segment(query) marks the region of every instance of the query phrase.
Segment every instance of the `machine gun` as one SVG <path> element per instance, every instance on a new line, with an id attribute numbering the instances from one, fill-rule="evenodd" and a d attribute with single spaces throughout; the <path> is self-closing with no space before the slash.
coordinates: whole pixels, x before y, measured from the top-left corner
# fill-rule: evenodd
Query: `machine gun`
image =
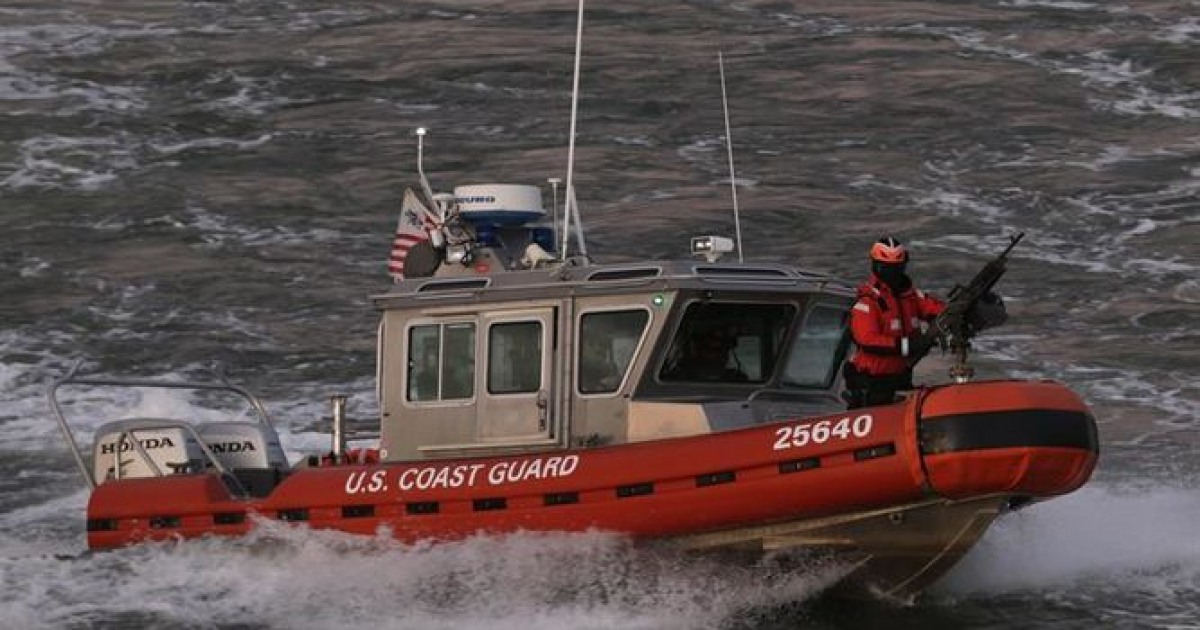
<path id="1" fill-rule="evenodd" d="M 1008 255 L 1024 236 L 1023 232 L 1009 238 L 1011 242 L 997 257 L 987 263 L 965 286 L 956 285 L 948 296 L 946 307 L 931 323 L 928 329 L 915 340 L 913 351 L 908 358 L 909 366 L 914 365 L 936 345 L 954 352 L 956 362 L 949 372 L 955 381 L 961 383 L 969 380 L 975 371 L 967 363 L 970 342 L 981 330 L 1000 325 L 1008 318 L 1002 300 L 991 290 L 1005 273 Z"/>

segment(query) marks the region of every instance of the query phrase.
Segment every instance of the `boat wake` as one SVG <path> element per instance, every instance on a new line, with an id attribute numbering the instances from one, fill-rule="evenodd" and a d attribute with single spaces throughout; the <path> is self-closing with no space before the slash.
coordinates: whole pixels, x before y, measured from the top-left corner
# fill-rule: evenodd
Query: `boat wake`
<path id="1" fill-rule="evenodd" d="M 720 626 L 757 609 L 808 600 L 841 577 L 844 568 L 815 560 L 810 569 L 776 573 L 631 545 L 626 538 L 599 533 L 567 534 L 521 533 L 499 537 L 478 536 L 453 543 L 402 545 L 385 532 L 373 538 L 295 528 L 265 521 L 254 533 L 242 539 L 202 539 L 188 542 L 151 544 L 69 558 L 48 554 L 31 557 L 10 540 L 0 545 L 4 593 L 0 604 L 15 627 L 39 628 L 121 623 L 158 627 L 325 628 L 343 624 L 385 628 L 561 628 L 565 627 L 692 628 Z"/>
<path id="2" fill-rule="evenodd" d="M 691 628 L 739 626 L 742 619 L 814 614 L 810 605 L 845 574 L 846 567 L 820 560 L 777 562 L 777 571 L 633 544 L 623 537 L 600 533 L 550 534 L 525 532 L 503 536 L 476 536 L 453 543 L 401 545 L 386 532 L 370 537 L 304 529 L 265 519 L 248 537 L 147 544 L 111 551 L 63 556 L 61 513 L 78 511 L 82 495 L 10 512 L 0 518 L 0 610 L 17 627 L 36 628 L 120 624 L 164 627 L 323 628 L 346 622 L 385 628 Z M 1200 519 L 1200 494 L 1186 488 L 1126 489 L 1090 485 L 1074 494 L 1003 517 L 958 567 L 945 577 L 917 607 L 955 605 L 960 601 L 1048 595 L 1061 601 L 1108 592 L 1124 603 L 1154 602 L 1156 624 L 1196 618 L 1200 605 L 1200 548 L 1191 525 Z"/>
<path id="3" fill-rule="evenodd" d="M 1194 523 L 1200 520 L 1200 494 L 1191 486 L 1124 489 L 1092 485 L 1068 496 L 1001 518 L 983 540 L 934 588 L 933 597 L 954 599 L 1003 596 L 1048 592 L 1069 600 L 1083 592 L 1094 598 L 1098 592 L 1112 594 L 1113 600 L 1135 605 L 1139 602 L 1160 613 L 1152 625 L 1189 622 L 1200 616 L 1200 541 L 1196 539 Z M 1130 609 L 1129 614 L 1146 614 Z"/>

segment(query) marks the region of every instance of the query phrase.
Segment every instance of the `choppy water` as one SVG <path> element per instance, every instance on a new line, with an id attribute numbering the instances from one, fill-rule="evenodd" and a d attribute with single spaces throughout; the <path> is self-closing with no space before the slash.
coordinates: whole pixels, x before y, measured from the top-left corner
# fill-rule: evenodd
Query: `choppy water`
<path id="1" fill-rule="evenodd" d="M 1013 319 L 979 345 L 981 374 L 1064 380 L 1095 405 L 1101 424 L 1104 456 L 1093 484 L 1075 495 L 1021 512 L 999 524 L 960 568 L 914 606 L 842 607 L 817 595 L 842 569 L 820 565 L 787 577 L 673 559 L 602 535 L 483 538 L 435 548 L 272 528 L 247 541 L 204 541 L 91 554 L 83 551 L 83 492 L 41 394 L 77 357 L 104 374 L 202 376 L 215 365 L 265 396 L 292 454 L 326 443 L 312 428 L 330 392 L 351 392 L 356 415 L 373 414 L 373 316 L 366 296 L 387 287 L 384 266 L 399 195 L 414 179 L 414 127 L 430 126 L 426 167 L 437 186 L 492 180 L 535 183 L 564 173 L 575 6 L 542 2 L 0 2 L 0 571 L 0 627 L 323 627 L 356 622 L 378 627 L 702 627 L 1123 628 L 1200 626 L 1200 457 L 1200 2 L 1078 0 L 596 3 L 587 16 L 577 178 L 593 252 L 603 259 L 681 256 L 691 234 L 731 230 L 716 54 L 725 50 L 746 244 L 754 257 L 795 262 L 857 278 L 868 243 L 890 231 L 915 244 L 917 275 L 927 288 L 945 291 L 1015 230 L 1028 232 L 1002 285 Z M 177 396 L 83 390 L 71 406 L 84 434 L 130 406 L 147 413 L 208 414 L 203 401 Z"/>

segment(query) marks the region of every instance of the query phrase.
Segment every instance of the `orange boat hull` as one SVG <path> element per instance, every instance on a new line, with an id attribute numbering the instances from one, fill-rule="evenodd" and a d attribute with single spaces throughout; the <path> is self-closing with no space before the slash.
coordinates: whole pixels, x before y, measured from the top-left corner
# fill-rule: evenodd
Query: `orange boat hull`
<path id="1" fill-rule="evenodd" d="M 217 474 L 201 474 L 109 481 L 95 488 L 88 505 L 88 545 L 93 548 L 107 548 L 147 540 L 244 533 L 255 524 L 250 515 L 369 535 L 386 525 L 399 540 L 452 539 L 480 532 L 605 530 L 646 538 L 684 539 L 692 547 L 721 546 L 703 539 L 767 548 L 788 539 L 804 545 L 832 539 L 825 524 L 834 523 L 844 531 L 879 515 L 980 504 L 989 515 L 971 536 L 954 535 L 972 544 L 1005 502 L 1035 500 L 1072 491 L 1088 480 L 1097 460 L 1096 427 L 1086 405 L 1060 384 L 999 381 L 920 390 L 904 402 L 827 416 L 782 421 L 734 431 L 659 441 L 497 458 L 301 468 L 291 473 L 265 498 L 236 497 Z M 837 539 L 836 545 L 883 544 L 877 532 Z M 822 538 L 795 532 L 822 529 Z"/>

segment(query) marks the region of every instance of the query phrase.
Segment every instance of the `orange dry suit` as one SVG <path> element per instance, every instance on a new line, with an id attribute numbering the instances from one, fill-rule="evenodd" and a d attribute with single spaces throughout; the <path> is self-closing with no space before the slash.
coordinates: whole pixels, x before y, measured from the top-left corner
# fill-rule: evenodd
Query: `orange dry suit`
<path id="1" fill-rule="evenodd" d="M 920 322 L 931 320 L 944 310 L 945 303 L 911 286 L 897 294 L 873 272 L 867 283 L 859 287 L 858 298 L 851 311 L 850 329 L 857 348 L 850 361 L 859 373 L 874 376 L 892 376 L 908 374 L 911 369 L 906 358 L 909 354 L 909 344 L 920 331 Z"/>

